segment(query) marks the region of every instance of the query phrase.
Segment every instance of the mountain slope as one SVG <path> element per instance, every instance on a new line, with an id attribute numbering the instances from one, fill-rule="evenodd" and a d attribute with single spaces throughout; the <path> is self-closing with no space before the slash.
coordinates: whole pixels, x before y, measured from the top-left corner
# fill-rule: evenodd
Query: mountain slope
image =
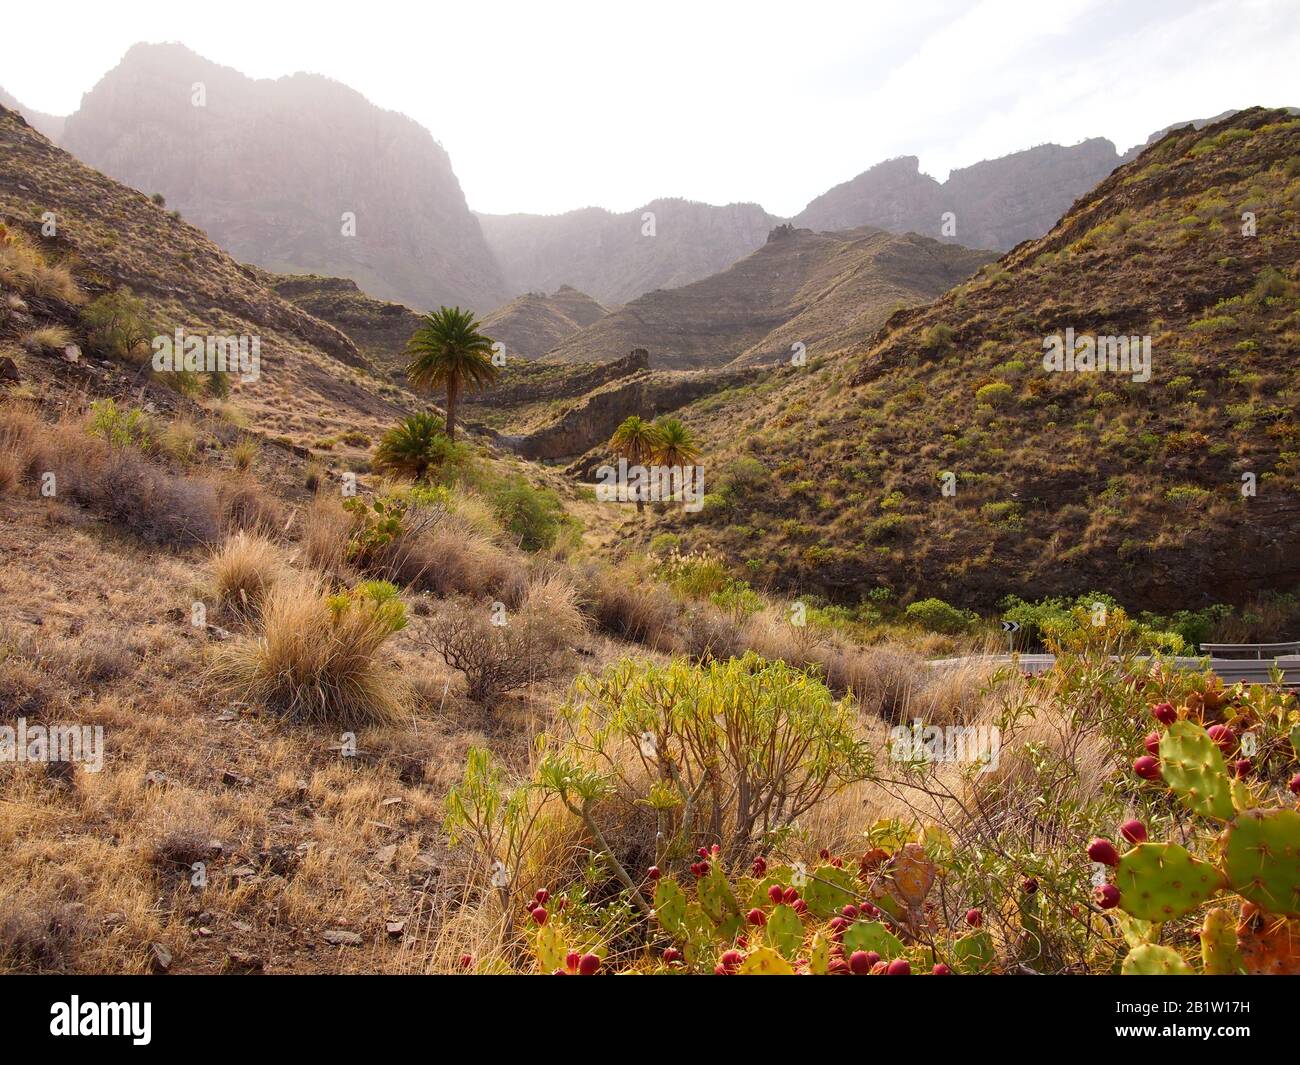
<path id="1" fill-rule="evenodd" d="M 299 74 L 274 80 L 255 80 L 204 59 L 180 45 L 136 45 L 83 99 L 80 109 L 67 120 L 63 144 L 82 161 L 147 193 L 159 193 L 237 258 L 283 273 L 314 273 L 352 278 L 369 293 L 421 309 L 460 302 L 484 313 L 506 298 L 501 276 L 444 151 L 422 127 L 404 116 L 381 110 L 347 87 L 316 75 Z M 355 235 L 345 235 L 345 214 L 355 215 Z M 200 83 L 204 92 L 202 107 L 194 104 Z"/>
<path id="2" fill-rule="evenodd" d="M 551 294 L 532 292 L 521 295 L 485 317 L 482 321 L 484 333 L 504 345 L 507 356 L 520 356 L 526 359 L 536 359 L 570 336 L 608 314 L 608 310 L 594 299 L 568 285 Z"/>
<path id="3" fill-rule="evenodd" d="M 1078 197 L 1090 190 L 1122 161 L 1110 140 L 1094 138 L 1071 147 L 1047 144 L 954 170 L 944 184 L 919 171 L 919 161 L 914 155 L 882 162 L 811 201 L 793 221 L 796 226 L 821 230 L 846 229 L 870 224 L 894 232 L 914 232 L 976 248 L 1009 249 L 1021 241 L 1043 235 Z M 955 214 L 955 233 L 941 230 L 944 212 Z"/>
<path id="4" fill-rule="evenodd" d="M 280 297 L 263 283 L 260 271 L 239 265 L 199 230 L 134 191 L 93 170 L 51 144 L 14 112 L 0 107 L 0 217 L 11 229 L 24 231 L 48 258 L 74 263 L 83 286 L 92 298 L 124 286 L 144 301 L 154 332 L 171 337 L 179 327 L 187 333 L 258 337 L 261 363 L 258 379 L 233 385 L 232 404 L 261 431 L 303 444 L 340 429 L 388 427 L 414 400 L 365 373 L 367 360 L 347 336 Z M 124 368 L 86 358 L 81 364 L 88 375 L 118 377 Z M 77 342 L 90 351 L 75 308 L 66 308 L 65 319 Z M 57 236 L 41 237 L 39 218 L 48 210 L 57 216 Z M 16 352 L 26 371 L 40 372 L 44 358 Z M 144 368 L 126 364 L 127 377 L 139 385 Z"/>
<path id="5" fill-rule="evenodd" d="M 782 227 L 773 230 L 765 246 L 720 273 L 683 287 L 650 292 L 565 341 L 546 355 L 549 362 L 598 362 L 640 347 L 649 351 L 652 367 L 675 369 L 770 364 L 790 359 L 794 342 L 803 343 L 810 357 L 830 352 L 848 332 L 876 327 L 896 307 L 926 301 L 970 275 L 993 256 L 909 235 L 900 237 L 872 229 L 838 233 L 815 233 Z"/>
<path id="6" fill-rule="evenodd" d="M 19 113 L 35 128 L 52 142 L 57 144 L 63 135 L 66 118 L 37 111 L 21 104 L 17 99 L 0 87 L 0 105 Z"/>
<path id="7" fill-rule="evenodd" d="M 606 305 L 623 303 L 654 289 L 680 286 L 716 273 L 762 245 L 770 229 L 779 221 L 754 203 L 717 206 L 678 199 L 659 199 L 630 212 L 615 213 L 592 207 L 555 216 L 479 214 L 485 238 L 502 267 L 511 292 L 553 291 L 563 285 L 574 286 Z M 653 215 L 653 235 L 649 231 L 646 215 Z"/>
<path id="8" fill-rule="evenodd" d="M 936 595 L 991 612 L 1007 592 L 1035 596 L 1109 590 L 1128 603 L 1172 609 L 1201 605 L 1192 596 L 1236 602 L 1256 592 L 1288 591 L 1300 581 L 1300 372 L 1300 122 L 1284 112 L 1253 109 L 1197 131 L 1187 127 L 1163 138 L 1077 203 L 1054 229 L 928 306 L 897 312 L 877 334 L 860 336 L 857 356 L 781 370 L 777 389 L 682 414 L 704 437 L 716 503 L 681 530 L 751 565 L 755 578 L 852 602 L 881 585 L 901 595 Z M 1043 366 L 1049 343 L 1071 328 L 1077 335 L 1150 337 L 1152 373 L 1052 372 Z M 1256 236 L 1242 235 L 1244 212 L 1255 215 Z"/>

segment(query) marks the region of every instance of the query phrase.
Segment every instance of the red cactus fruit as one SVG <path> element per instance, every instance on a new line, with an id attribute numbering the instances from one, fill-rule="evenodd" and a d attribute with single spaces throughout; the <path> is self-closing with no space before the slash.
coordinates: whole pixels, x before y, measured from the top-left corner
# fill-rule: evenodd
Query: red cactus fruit
<path id="1" fill-rule="evenodd" d="M 1178 717 L 1177 712 L 1173 705 L 1167 702 L 1154 705 L 1151 710 L 1153 716 L 1163 724 L 1168 725 L 1172 724 Z"/>
<path id="2" fill-rule="evenodd" d="M 1038 883 L 1036 879 L 1032 877 L 1026 877 L 1021 882 L 1020 886 L 1023 893 L 1028 894 L 1034 894 L 1038 889 Z"/>
<path id="3" fill-rule="evenodd" d="M 1120 901 L 1120 890 L 1113 884 L 1107 883 L 1097 887 L 1095 891 L 1095 897 L 1098 905 L 1104 909 L 1114 908 Z"/>
<path id="4" fill-rule="evenodd" d="M 461 968 L 468 969 L 472 967 L 474 963 L 474 957 L 470 954 L 466 953 L 461 955 L 459 961 Z"/>
<path id="5" fill-rule="evenodd" d="M 658 866 L 651 866 L 647 871 L 647 875 L 650 880 L 657 881 L 661 876 L 661 871 Z"/>
<path id="6" fill-rule="evenodd" d="M 531 911 L 531 915 L 534 921 L 540 926 L 545 924 L 548 916 L 548 914 L 544 907 L 538 906 Z"/>
<path id="7" fill-rule="evenodd" d="M 981 927 L 983 920 L 982 912 L 977 908 L 972 908 L 966 912 L 965 919 L 968 925 L 974 928 Z"/>
<path id="8" fill-rule="evenodd" d="M 874 951 L 866 951 L 868 963 L 873 967 L 881 961 L 880 955 Z"/>
<path id="9" fill-rule="evenodd" d="M 728 972 L 734 971 L 743 962 L 743 957 L 739 950 L 731 949 L 723 953 L 719 960 L 720 965 Z"/>
<path id="10" fill-rule="evenodd" d="M 790 905 L 794 903 L 799 897 L 797 889 L 791 886 L 786 888 L 783 893 L 782 900 L 785 904 Z"/>
<path id="11" fill-rule="evenodd" d="M 890 962 L 886 970 L 886 975 L 911 975 L 910 962 L 906 959 L 897 959 Z"/>
<path id="12" fill-rule="evenodd" d="M 1144 824 L 1140 820 L 1130 819 L 1121 826 L 1121 836 L 1128 842 L 1136 845 L 1144 842 L 1148 839 L 1148 834 Z"/>
<path id="13" fill-rule="evenodd" d="M 1087 849 L 1088 856 L 1092 861 L 1111 866 L 1118 865 L 1119 856 L 1114 844 L 1108 840 L 1097 838 L 1090 843 Z"/>
<path id="14" fill-rule="evenodd" d="M 767 868 L 767 864 L 765 858 L 760 855 L 755 858 L 752 864 L 753 873 L 755 877 L 760 877 L 764 875 Z"/>
<path id="15" fill-rule="evenodd" d="M 662 956 L 665 963 L 670 964 L 683 960 L 681 951 L 673 947 L 668 947 L 663 952 Z"/>
<path id="16" fill-rule="evenodd" d="M 1149 755 L 1137 758 L 1133 764 L 1133 771 L 1139 777 L 1146 780 L 1155 780 L 1160 778 L 1160 764 L 1157 758 Z"/>
<path id="17" fill-rule="evenodd" d="M 1206 730 L 1210 739 L 1225 753 L 1231 750 L 1235 744 L 1236 738 L 1232 730 L 1225 725 L 1217 724 Z"/>
<path id="18" fill-rule="evenodd" d="M 1161 736 L 1158 731 L 1152 731 L 1145 737 L 1144 744 L 1146 751 L 1153 756 L 1158 756 Z"/>
<path id="19" fill-rule="evenodd" d="M 856 905 L 850 904 L 846 904 L 841 911 L 841 915 L 850 921 L 855 920 L 859 915 L 859 911 Z"/>
<path id="20" fill-rule="evenodd" d="M 943 963 L 936 963 L 932 969 L 932 975 L 941 976 L 952 975 L 952 971 L 949 966 Z"/>
<path id="21" fill-rule="evenodd" d="M 869 961 L 867 952 L 861 951 L 856 951 L 849 957 L 849 968 L 856 975 L 866 975 L 870 973 L 872 963 Z"/>
<path id="22" fill-rule="evenodd" d="M 780 885 L 771 885 L 768 890 L 767 895 L 774 904 L 779 904 L 783 902 L 784 898 L 784 891 Z"/>
<path id="23" fill-rule="evenodd" d="M 545 906 L 549 899 L 549 892 L 546 888 L 539 888 L 535 894 L 536 906 Z"/>
<path id="24" fill-rule="evenodd" d="M 1233 764 L 1233 769 L 1236 776 L 1243 779 L 1251 773 L 1252 765 L 1250 758 L 1243 757 L 1236 760 Z"/>
<path id="25" fill-rule="evenodd" d="M 828 860 L 831 856 L 829 850 L 824 848 L 819 851 L 819 857 L 823 860 Z"/>
<path id="26" fill-rule="evenodd" d="M 1294 794 L 1300 796 L 1300 773 L 1296 773 L 1290 780 L 1288 784 L 1289 790 Z"/>
<path id="27" fill-rule="evenodd" d="M 796 913 L 801 915 L 807 912 L 808 907 L 806 901 L 802 899 L 797 899 L 792 903 L 792 907 Z"/>
<path id="28" fill-rule="evenodd" d="M 758 908 L 752 908 L 746 915 L 748 922 L 756 926 L 761 926 L 765 925 L 767 919 L 764 911 Z"/>
<path id="29" fill-rule="evenodd" d="M 706 859 L 709 857 L 709 853 L 707 849 L 702 847 L 697 850 L 697 856 L 702 859 Z"/>
<path id="30" fill-rule="evenodd" d="M 600 958 L 596 955 L 592 953 L 582 954 L 578 964 L 578 971 L 580 975 L 586 976 L 595 975 L 599 970 L 601 963 Z"/>
<path id="31" fill-rule="evenodd" d="M 566 955 L 565 961 L 567 970 L 576 970 L 580 962 L 580 954 L 576 951 L 569 951 Z"/>

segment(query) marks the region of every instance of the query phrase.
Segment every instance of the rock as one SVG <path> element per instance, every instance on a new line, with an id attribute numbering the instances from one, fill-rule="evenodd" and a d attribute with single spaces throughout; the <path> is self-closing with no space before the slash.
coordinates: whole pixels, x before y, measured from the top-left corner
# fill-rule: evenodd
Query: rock
<path id="1" fill-rule="evenodd" d="M 148 784 L 161 787 L 167 783 L 167 778 L 166 774 L 159 770 L 151 770 L 146 775 L 145 779 Z"/>
<path id="2" fill-rule="evenodd" d="M 150 944 L 150 964 L 153 971 L 157 973 L 164 973 L 169 971 L 173 958 L 172 954 L 168 948 L 160 943 L 155 942 Z"/>
<path id="3" fill-rule="evenodd" d="M 397 848 L 397 844 L 390 844 L 378 849 L 375 853 L 375 857 L 379 864 L 386 868 L 392 867 L 395 860 Z"/>
<path id="4" fill-rule="evenodd" d="M 360 946 L 363 941 L 360 934 L 344 930 L 328 930 L 323 933 L 324 940 L 332 945 L 345 946 Z"/>
<path id="5" fill-rule="evenodd" d="M 70 344 L 64 347 L 62 355 L 63 361 L 70 363 L 77 363 L 80 361 L 81 351 L 78 345 Z"/>
<path id="6" fill-rule="evenodd" d="M 387 934 L 394 937 L 399 937 L 403 934 L 405 927 L 405 920 L 391 920 L 386 922 L 385 929 Z"/>
<path id="7" fill-rule="evenodd" d="M 229 769 L 225 769 L 222 775 L 222 783 L 227 786 L 234 787 L 248 787 L 251 783 L 251 779 L 238 774 Z"/>
<path id="8" fill-rule="evenodd" d="M 16 364 L 12 358 L 7 357 L 0 357 L 0 381 L 5 381 L 15 383 L 20 382 L 21 377 Z"/>
<path id="9" fill-rule="evenodd" d="M 236 949 L 231 949 L 228 953 L 224 969 L 228 972 L 261 972 L 264 968 L 264 960 L 257 954 Z"/>

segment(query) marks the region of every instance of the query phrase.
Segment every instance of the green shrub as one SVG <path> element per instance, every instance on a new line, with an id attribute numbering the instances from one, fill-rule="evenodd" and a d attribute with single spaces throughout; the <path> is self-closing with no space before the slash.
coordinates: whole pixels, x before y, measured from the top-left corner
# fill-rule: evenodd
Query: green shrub
<path id="1" fill-rule="evenodd" d="M 904 613 L 908 620 L 914 622 L 931 631 L 950 635 L 959 634 L 968 630 L 973 620 L 970 614 L 948 604 L 940 599 L 932 597 L 909 604 Z"/>
<path id="2" fill-rule="evenodd" d="M 80 314 L 93 350 L 105 356 L 118 359 L 135 361 L 142 357 L 156 331 L 143 301 L 132 294 L 130 289 L 123 287 L 102 295 L 86 306 Z"/>
<path id="3" fill-rule="evenodd" d="M 464 446 L 453 443 L 445 434 L 438 419 L 428 412 L 420 412 L 410 416 L 398 425 L 384 434 L 374 456 L 373 467 L 376 471 L 404 476 L 419 481 L 433 476 L 442 482 L 452 478 L 467 461 L 468 453 Z"/>
<path id="4" fill-rule="evenodd" d="M 535 487 L 521 476 L 513 476 L 491 488 L 489 498 L 498 521 L 523 549 L 533 551 L 546 549 L 554 545 L 561 523 L 563 512 L 559 499 L 553 491 Z"/>

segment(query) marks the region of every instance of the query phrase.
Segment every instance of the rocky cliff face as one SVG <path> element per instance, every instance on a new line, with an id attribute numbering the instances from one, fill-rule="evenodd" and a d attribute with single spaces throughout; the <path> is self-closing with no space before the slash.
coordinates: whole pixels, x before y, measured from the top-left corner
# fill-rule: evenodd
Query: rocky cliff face
<path id="1" fill-rule="evenodd" d="M 552 291 L 562 285 L 572 285 L 606 305 L 623 303 L 654 289 L 681 286 L 716 273 L 761 246 L 778 219 L 755 204 L 716 206 L 678 199 L 661 199 L 629 212 L 615 213 L 599 208 L 588 208 L 554 216 L 525 215 L 479 215 L 483 230 L 513 292 Z"/>
<path id="2" fill-rule="evenodd" d="M 148 194 L 157 193 L 236 257 L 279 272 L 326 274 L 354 279 L 367 293 L 420 308 L 459 303 L 485 313 L 506 298 L 501 276 L 444 151 L 424 128 L 402 115 L 381 110 L 344 85 L 315 75 L 299 74 L 275 80 L 254 80 L 205 59 L 179 45 L 138 45 L 83 98 L 81 108 L 67 120 L 63 144 L 84 162 Z M 345 213 L 355 217 L 355 234 L 348 231 Z"/>
<path id="3" fill-rule="evenodd" d="M 1007 250 L 1026 239 L 1035 239 L 1048 231 L 1079 197 L 1091 189 L 1123 161 L 1109 141 L 1096 137 L 1075 146 L 1043 145 L 953 171 L 944 184 L 919 171 L 919 160 L 912 155 L 883 162 L 813 200 L 794 220 L 795 225 L 822 231 L 872 225 L 894 232 L 913 232 L 970 247 Z M 955 233 L 942 231 L 942 214 L 951 211 L 955 216 Z"/>

